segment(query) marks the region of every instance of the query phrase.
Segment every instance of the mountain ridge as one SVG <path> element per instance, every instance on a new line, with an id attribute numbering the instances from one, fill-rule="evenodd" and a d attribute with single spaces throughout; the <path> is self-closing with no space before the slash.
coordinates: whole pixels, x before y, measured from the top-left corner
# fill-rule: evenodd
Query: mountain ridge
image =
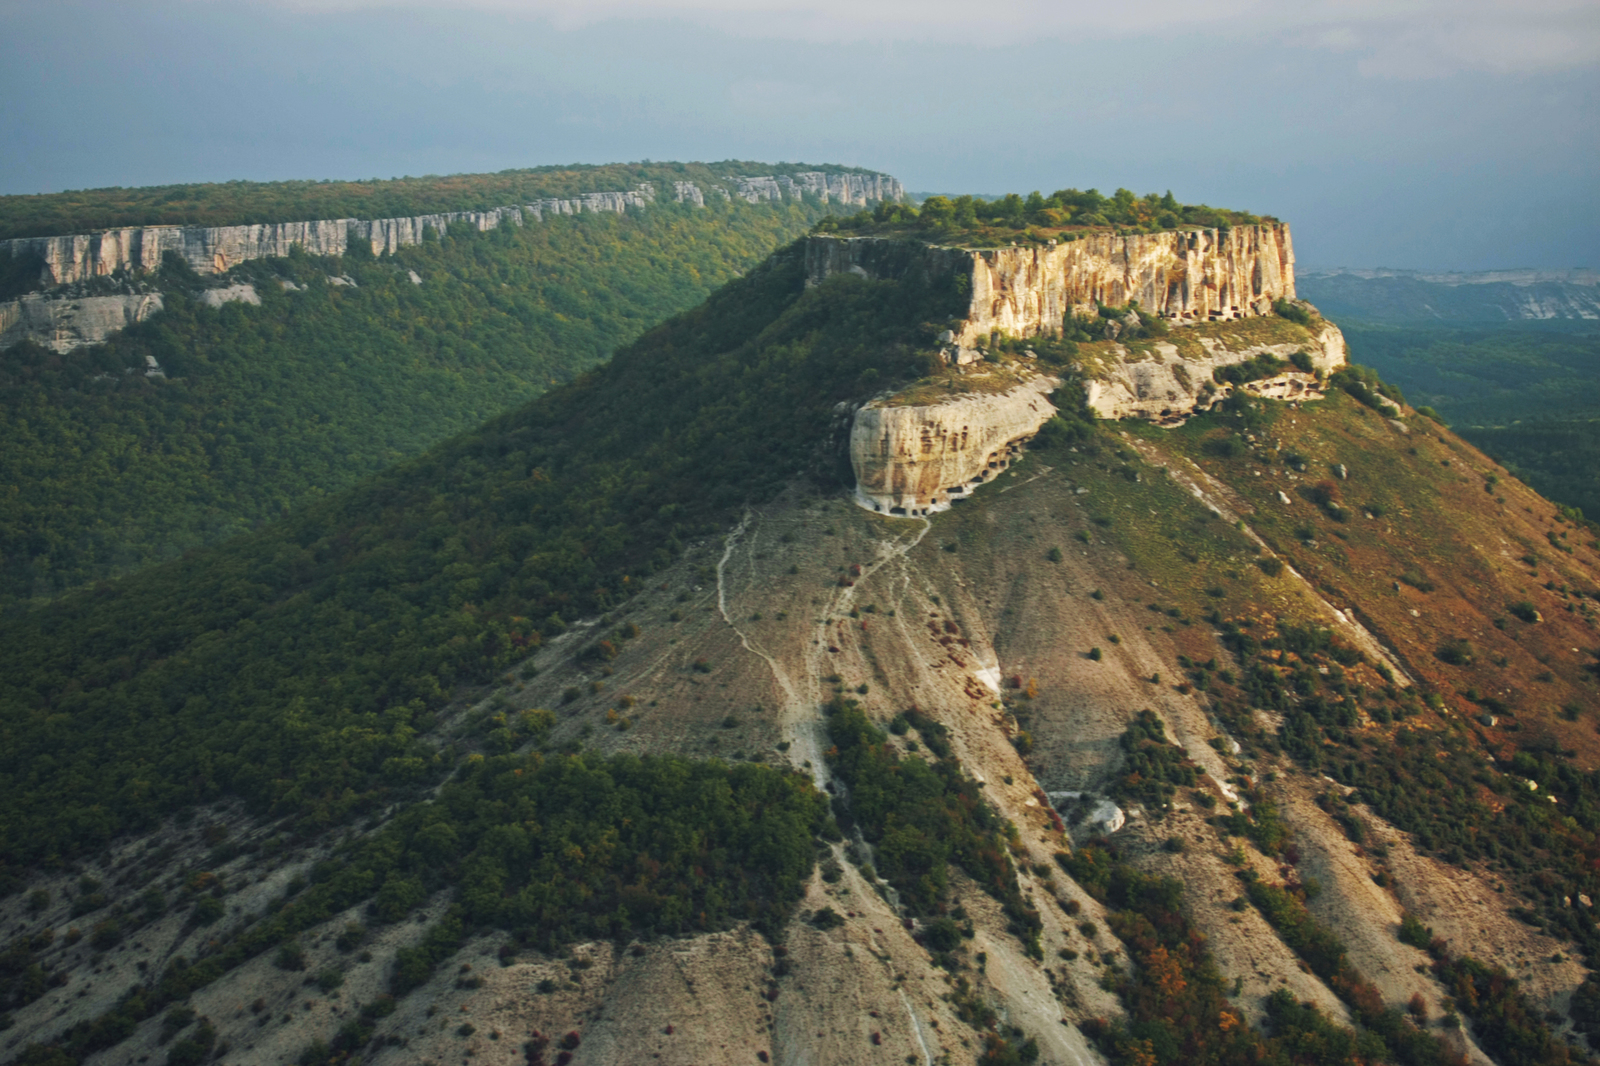
<path id="1" fill-rule="evenodd" d="M 181 1033 L 183 1056 L 436 1061 L 457 1053 L 501 1064 L 662 1056 L 663 1062 L 1018 1063 L 1575 1063 L 1596 1022 L 1593 846 L 1600 819 L 1594 710 L 1600 542 L 1360 367 L 1310 367 L 1317 395 L 1278 400 L 1243 387 L 1290 370 L 1259 356 L 1210 372 L 1231 395 L 1176 425 L 1095 419 L 1086 386 L 1110 365 L 1183 357 L 1191 335 L 1313 342 L 1315 311 L 1290 302 L 1230 321 L 1169 327 L 1124 305 L 1025 338 L 991 334 L 978 362 L 952 361 L 949 342 L 972 306 L 971 287 L 917 255 L 893 278 L 843 269 L 810 285 L 802 239 L 564 387 L 275 527 L 0 626 L 0 797 L 12 898 L 1 901 L 18 974 L 11 1049 L 30 1063 L 152 1055 Z M 808 777 L 832 819 L 796 830 L 810 845 L 811 872 L 786 919 L 670 936 L 630 920 L 667 904 L 636 893 L 608 941 L 540 938 L 546 903 L 524 873 L 561 865 L 540 843 L 548 819 L 522 790 L 614 757 L 660 755 Z M 919 518 L 877 515 L 848 500 L 851 418 L 871 396 L 982 391 L 984 378 L 1049 368 L 1063 380 L 1029 448 L 956 508 Z M 88 942 L 53 930 L 92 916 Z M 1375 654 L 1347 636 L 1353 621 L 1382 647 Z M 370 822 L 371 837 L 329 831 Z"/>

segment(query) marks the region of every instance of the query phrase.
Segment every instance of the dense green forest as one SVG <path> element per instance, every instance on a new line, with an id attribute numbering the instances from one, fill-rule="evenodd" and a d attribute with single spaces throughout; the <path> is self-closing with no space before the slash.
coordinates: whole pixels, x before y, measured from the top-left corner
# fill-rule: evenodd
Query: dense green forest
<path id="1" fill-rule="evenodd" d="M 830 832 L 825 800 L 803 775 L 757 766 L 675 758 L 537 754 L 469 758 L 433 801 L 410 805 L 375 833 L 346 844 L 254 921 L 215 938 L 201 959 L 173 958 L 149 983 L 131 988 L 110 1011 L 67 1028 L 50 1046 L 29 1045 L 14 1062 L 70 1066 L 127 1038 L 136 1026 L 270 949 L 280 969 L 305 969 L 300 934 L 365 901 L 365 923 L 349 923 L 339 934 L 340 949 L 350 951 L 379 929 L 404 921 L 435 892 L 450 891 L 452 906 L 415 944 L 398 951 L 386 995 L 362 1008 L 358 1003 L 330 1047 L 314 1042 L 301 1063 L 342 1063 L 371 1040 L 373 1021 L 395 1009 L 395 1000 L 425 982 L 439 963 L 455 952 L 469 930 L 494 926 L 513 934 L 499 956 L 507 961 L 525 946 L 548 952 L 578 939 L 643 937 L 711 931 L 745 920 L 772 935 L 791 914 L 814 863 L 815 834 Z M 214 898 L 194 892 L 170 902 L 157 890 L 131 905 L 103 903 L 95 914 L 94 943 L 101 950 L 127 939 L 172 906 L 189 908 L 196 924 L 211 924 L 221 915 Z M 47 987 L 32 944 L 21 937 L 0 951 L 0 1011 L 32 1002 Z M 209 1044 L 202 1036 L 198 1053 L 183 1058 L 177 1044 L 167 1061 L 203 1061 Z M 334 968 L 309 979 L 331 989 L 343 979 Z"/>
<path id="2" fill-rule="evenodd" d="M 1456 431 L 1549 499 L 1579 510 L 1592 521 L 1600 519 L 1600 408 L 1591 417 L 1571 419 L 1532 419 L 1504 425 L 1456 426 Z"/>
<path id="3" fill-rule="evenodd" d="M 1531 322 L 1469 328 L 1402 328 L 1341 321 L 1354 360 L 1373 367 L 1403 391 L 1409 403 L 1432 407 L 1456 430 L 1548 498 L 1583 511 L 1590 518 L 1600 517 L 1600 329 L 1590 322 Z"/>
<path id="4" fill-rule="evenodd" d="M 1053 238 L 1073 239 L 1097 232 L 1158 232 L 1186 226 L 1217 228 L 1258 223 L 1264 219 L 1244 212 L 1178 203 L 1171 192 L 1139 196 L 1124 188 L 1107 197 L 1095 190 L 1063 189 L 1046 196 L 1036 190 L 1025 197 L 1015 193 L 995 198 L 931 196 L 918 207 L 905 203 L 882 203 L 873 209 L 822 221 L 820 231 L 868 235 L 907 235 L 943 243 L 991 247 L 1017 241 L 1043 242 Z"/>
<path id="5" fill-rule="evenodd" d="M 447 235 L 378 259 L 357 253 L 337 260 L 302 256 L 246 263 L 212 284 L 249 281 L 261 298 L 260 307 L 235 302 L 214 310 L 195 297 L 201 280 L 171 261 L 156 280 L 166 293 L 166 310 L 100 345 L 60 355 L 24 342 L 0 357 L 0 613 L 164 559 L 251 528 L 474 426 L 595 364 L 663 318 L 693 305 L 814 222 L 824 209 L 815 204 L 752 205 L 714 200 L 703 208 L 668 203 L 625 214 L 587 213 L 480 233 L 462 223 Z M 146 359 L 155 358 L 167 377 L 146 377 Z"/>
<path id="6" fill-rule="evenodd" d="M 116 187 L 45 194 L 0 196 L 0 239 L 71 234 L 118 227 L 148 225 L 191 225 L 214 226 L 342 218 L 374 219 L 454 211 L 480 210 L 598 191 L 626 191 L 645 181 L 656 184 L 658 195 L 670 195 L 673 181 L 723 182 L 727 177 L 791 174 L 803 171 L 866 172 L 836 165 L 778 164 L 730 160 L 716 163 L 650 163 L 556 166 L 509 170 L 496 173 L 341 181 L 226 182 L 126 188 Z"/>
<path id="7" fill-rule="evenodd" d="M 196 801 L 234 794 L 265 810 L 326 825 L 401 796 L 435 772 L 415 737 L 458 681 L 483 678 L 578 617 L 623 603 L 640 576 L 676 560 L 680 539 L 714 527 L 745 501 L 764 498 L 817 460 L 836 403 L 894 380 L 924 374 L 924 346 L 961 306 L 956 287 L 913 275 L 901 283 L 844 276 L 807 290 L 800 255 L 790 251 L 720 289 L 703 305 L 652 330 L 605 365 L 515 411 L 259 530 L 113 584 L 75 593 L 0 628 L 0 871 L 92 847 Z"/>

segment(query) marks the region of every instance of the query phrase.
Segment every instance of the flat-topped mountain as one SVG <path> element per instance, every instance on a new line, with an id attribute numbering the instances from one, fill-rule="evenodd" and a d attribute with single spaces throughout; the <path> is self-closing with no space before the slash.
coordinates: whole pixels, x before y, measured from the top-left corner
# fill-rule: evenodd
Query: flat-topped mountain
<path id="1" fill-rule="evenodd" d="M 958 241 L 801 237 L 573 380 L 358 486 L 171 565 L 75 594 L 0 627 L 0 861 L 5 1056 L 21 1062 L 176 1062 L 851 1063 L 1575 1064 L 1600 1028 L 1594 836 L 1600 829 L 1600 540 L 1342 354 L 1336 330 L 1279 275 L 1266 302 L 1207 303 L 1205 278 L 1255 288 L 1243 221 L 1217 232 L 1087 236 L 1079 267 L 1004 270 L 975 309 L 973 275 L 1001 260 Z M 1169 240 L 1172 257 L 1142 257 L 1185 302 L 1145 307 L 1141 273 L 1111 278 L 1095 240 Z M 1104 418 L 1089 397 L 1159 362 L 1174 392 Z M 985 473 L 944 510 L 922 494 L 955 486 L 975 455 Z M 1013 313 L 1033 332 L 969 329 L 973 316 Z M 870 508 L 879 477 L 906 515 Z"/>

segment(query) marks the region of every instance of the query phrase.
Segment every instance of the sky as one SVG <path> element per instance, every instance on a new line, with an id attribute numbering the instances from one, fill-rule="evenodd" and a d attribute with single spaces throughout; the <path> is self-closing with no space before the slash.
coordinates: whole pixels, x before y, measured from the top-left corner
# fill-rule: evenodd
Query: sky
<path id="1" fill-rule="evenodd" d="M 1600 1 L 1584 0 L 1136 0 L 1091 4 L 1070 0 L 595 0 L 582 4 L 530 0 L 0 0 L 0 194 L 229 179 L 354 178 L 484 171 L 543 164 L 737 159 L 846 163 L 890 172 L 915 191 L 1002 193 L 1070 187 L 1172 192 L 1180 199 L 1276 215 L 1291 223 L 1300 269 L 1384 266 L 1440 270 L 1600 267 Z"/>

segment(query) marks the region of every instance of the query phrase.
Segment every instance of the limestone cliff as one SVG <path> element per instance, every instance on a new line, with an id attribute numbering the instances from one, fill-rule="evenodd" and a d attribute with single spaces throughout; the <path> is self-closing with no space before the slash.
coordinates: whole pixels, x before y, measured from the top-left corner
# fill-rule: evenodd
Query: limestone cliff
<path id="1" fill-rule="evenodd" d="M 106 230 L 93 233 L 0 241 L 0 257 L 34 259 L 39 265 L 39 289 L 73 286 L 93 278 L 128 278 L 157 269 L 167 251 L 178 253 L 198 275 L 217 275 L 245 261 L 288 255 L 295 246 L 312 255 L 343 256 L 353 244 L 365 242 L 374 255 L 391 254 L 401 247 L 420 244 L 428 231 L 443 234 L 451 224 L 465 222 L 482 233 L 508 223 L 518 226 L 556 216 L 596 212 L 622 213 L 656 203 L 656 186 L 646 182 L 627 192 L 595 192 L 481 211 L 463 211 L 371 220 L 341 219 L 215 227 L 148 226 Z M 30 339 L 63 353 L 81 345 L 100 342 L 112 332 L 162 309 L 161 293 L 86 297 L 70 292 L 35 295 L 0 305 L 0 349 Z M 902 184 L 885 174 L 803 172 L 793 176 L 733 177 L 704 189 L 694 181 L 673 181 L 670 199 L 703 208 L 707 191 L 756 203 L 797 199 L 808 192 L 828 203 L 860 205 L 903 196 Z M 260 303 L 253 289 L 237 287 L 202 291 L 198 299 L 213 307 L 229 301 Z"/>
<path id="2" fill-rule="evenodd" d="M 732 179 L 735 195 L 751 203 L 796 199 L 806 193 L 816 195 L 822 202 L 850 205 L 863 205 L 884 200 L 899 201 L 905 193 L 900 182 L 888 175 L 882 174 L 803 172 L 792 176 L 782 175 L 774 177 L 737 177 Z"/>
<path id="3" fill-rule="evenodd" d="M 166 251 L 177 252 L 199 275 L 217 274 L 248 260 L 288 255 L 295 245 L 312 255 L 343 255 L 353 242 L 366 241 L 374 255 L 392 253 L 399 247 L 421 243 L 427 230 L 444 233 L 452 223 L 465 222 L 484 232 L 505 223 L 522 225 L 526 216 L 537 222 L 551 215 L 572 215 L 587 211 L 620 212 L 654 202 L 654 187 L 643 184 L 632 192 L 597 192 L 570 199 L 548 199 L 520 206 L 372 220 L 343 219 L 214 227 L 157 226 L 125 228 L 78 235 L 16 239 L 0 242 L 0 254 L 16 257 L 36 256 L 42 262 L 41 287 L 71 284 L 91 278 L 150 271 L 158 268 Z"/>
<path id="4" fill-rule="evenodd" d="M 29 338 L 59 353 L 64 353 L 83 345 L 97 343 L 116 331 L 143 320 L 163 308 L 163 297 L 159 293 L 59 299 L 32 294 L 17 300 L 0 303 L 0 350 Z"/>
<path id="5" fill-rule="evenodd" d="M 1100 235 L 1028 248 L 965 249 L 883 238 L 810 237 L 802 248 L 809 285 L 843 273 L 929 284 L 952 278 L 967 295 L 965 313 L 940 339 L 940 354 L 965 378 L 995 331 L 1017 338 L 1060 335 L 1067 318 L 1132 301 L 1171 324 L 1170 339 L 1128 347 L 1103 341 L 1081 358 L 1090 407 L 1102 418 L 1138 417 L 1172 424 L 1230 394 L 1232 386 L 1216 384 L 1214 371 L 1268 353 L 1284 360 L 1300 351 L 1311 357 L 1311 373 L 1291 372 L 1246 387 L 1259 394 L 1294 400 L 1320 396 L 1319 378 L 1346 362 L 1344 339 L 1336 327 L 1317 318 L 1311 331 L 1278 318 L 1249 325 L 1245 320 L 1272 316 L 1274 300 L 1295 299 L 1293 250 L 1287 224 L 1271 222 L 1222 230 L 1190 230 L 1127 236 Z M 1054 411 L 1041 395 L 1055 380 L 1042 377 L 999 396 L 976 391 L 929 406 L 868 405 L 856 414 L 849 445 L 861 506 L 892 513 L 923 514 L 945 508 L 1004 467 L 1016 450 Z"/>
<path id="6" fill-rule="evenodd" d="M 969 393 L 932 405 L 897 406 L 880 400 L 857 411 L 851 430 L 850 453 L 857 484 L 856 499 L 860 505 L 882 513 L 920 515 L 943 510 L 1004 470 L 1023 445 L 1057 410 L 1043 397 L 1058 384 L 1056 379 L 1040 376 L 1000 394 Z"/>
<path id="7" fill-rule="evenodd" d="M 1101 418 L 1135 417 L 1158 421 L 1176 421 L 1229 395 L 1233 387 L 1214 383 L 1213 372 L 1267 353 L 1283 360 L 1302 350 L 1311 357 L 1313 370 L 1325 375 L 1346 363 L 1345 338 L 1336 326 L 1323 320 L 1311 344 L 1248 342 L 1229 343 L 1227 338 L 1199 337 L 1183 351 L 1172 342 L 1156 342 L 1151 353 L 1134 353 L 1120 346 L 1113 346 L 1116 357 L 1102 361 L 1089 376 L 1086 385 L 1088 405 Z M 1314 374 L 1292 372 L 1246 386 L 1248 391 L 1281 399 L 1309 399 L 1322 395 Z"/>
<path id="8" fill-rule="evenodd" d="M 937 273 L 956 272 L 969 278 L 970 300 L 957 340 L 964 346 L 974 345 L 996 330 L 1018 337 L 1060 333 L 1064 317 L 1079 309 L 1092 312 L 1097 304 L 1120 306 L 1136 299 L 1144 310 L 1176 322 L 1218 321 L 1271 313 L 1273 300 L 1295 298 L 1294 257 L 1288 224 L 1264 223 L 1225 230 L 1189 230 L 1127 236 L 1095 235 L 1068 242 L 1028 248 L 964 249 L 921 246 L 921 252 L 903 250 L 910 243 L 872 238 L 812 237 L 805 248 L 808 277 L 813 284 L 834 273 L 855 272 L 871 276 L 901 276 L 914 264 Z"/>
<path id="9" fill-rule="evenodd" d="M 420 243 L 428 229 L 443 234 L 452 223 L 465 222 L 480 231 L 558 216 L 594 212 L 619 213 L 648 206 L 657 200 L 656 186 L 646 182 L 629 191 L 595 192 L 479 211 L 463 211 L 371 220 L 341 219 L 215 227 L 148 226 L 106 230 L 93 233 L 0 241 L 0 256 L 35 257 L 41 262 L 40 288 L 71 284 L 87 279 L 154 270 L 168 251 L 177 252 L 198 274 L 216 274 L 248 260 L 287 255 L 294 245 L 313 255 L 343 255 L 353 242 L 366 242 L 374 255 L 394 252 L 399 247 Z M 900 183 L 889 175 L 806 172 L 790 176 L 727 179 L 733 194 L 751 203 L 797 199 L 804 193 L 816 194 L 825 202 L 860 205 L 904 196 Z M 672 199 L 704 206 L 704 191 L 695 182 L 673 182 Z M 729 197 L 730 189 L 715 185 L 710 190 Z"/>

